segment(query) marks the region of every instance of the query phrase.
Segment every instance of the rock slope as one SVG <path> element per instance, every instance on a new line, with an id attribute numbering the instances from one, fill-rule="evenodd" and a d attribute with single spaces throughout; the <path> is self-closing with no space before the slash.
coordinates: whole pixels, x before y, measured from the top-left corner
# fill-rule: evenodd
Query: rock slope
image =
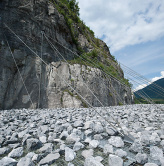
<path id="1" fill-rule="evenodd" d="M 1 63 L 0 70 L 0 109 L 23 108 L 32 108 L 32 104 L 28 95 L 29 92 L 32 101 L 34 104 L 34 108 L 41 108 L 74 107 L 84 106 L 80 100 L 67 94 L 66 92 L 69 87 L 65 87 L 64 82 L 59 79 L 60 78 L 55 77 L 55 82 L 53 76 L 55 75 L 52 69 L 52 64 L 58 65 L 57 64 L 64 59 L 57 54 L 43 36 L 43 41 L 42 40 L 42 33 L 43 31 L 55 47 L 66 60 L 73 60 L 75 56 L 71 51 L 80 54 L 80 49 L 85 53 L 93 51 L 95 47 L 100 49 L 101 47 L 103 54 L 99 53 L 100 57 L 97 57 L 98 62 L 101 62 L 101 67 L 106 64 L 105 59 L 110 61 L 109 67 L 114 70 L 120 79 L 124 79 L 123 72 L 117 63 L 113 60 L 108 48 L 104 42 L 98 39 L 97 40 L 90 33 L 86 26 L 82 30 L 78 23 L 72 22 L 71 29 L 69 25 L 70 18 L 65 19 L 68 14 L 67 10 L 64 15 L 59 12 L 61 8 L 66 11 L 65 5 L 57 9 L 57 5 L 62 1 L 54 0 L 55 6 L 47 0 L 24 0 L 26 1 L 18 0 L 10 1 L 4 0 L 0 0 L 0 62 Z M 86 82 L 89 87 L 93 86 L 92 90 L 96 91 L 95 95 L 100 97 L 101 100 L 105 106 L 114 105 L 125 102 L 129 104 L 132 103 L 130 88 L 125 87 L 110 78 L 108 83 L 105 81 L 110 90 L 112 90 L 110 85 L 116 87 L 113 94 L 108 90 L 104 89 L 104 85 L 99 80 L 104 80 L 100 71 L 92 68 L 88 67 L 91 72 L 87 72 L 87 67 L 72 64 L 70 67 L 72 74 L 68 69 L 67 65 L 63 63 L 55 70 L 61 70 L 66 72 L 64 74 L 67 79 L 71 76 L 76 77 L 71 79 L 72 84 L 77 83 L 74 87 L 81 91 L 83 96 L 86 89 L 81 81 Z M 7 26 L 13 30 L 30 48 L 40 56 L 42 52 L 42 58 L 49 66 L 44 66 L 40 59 L 29 50 L 7 27 Z M 93 106 L 100 106 L 90 93 L 85 93 L 85 95 Z M 21 74 L 28 91 L 28 94 L 20 76 L 19 70 Z M 11 55 L 12 52 L 18 66 L 18 70 Z M 64 49 L 61 45 L 57 44 L 56 41 L 63 45 L 71 50 Z M 120 102 L 116 96 L 116 93 L 121 96 Z M 7 39 L 11 48 L 11 52 L 7 44 Z M 43 46 L 41 52 L 41 43 L 43 42 Z M 86 36 L 81 32 L 86 31 Z M 100 46 L 95 46 L 96 42 Z M 75 80 L 80 77 L 79 81 Z M 59 87 L 55 87 L 57 83 Z M 78 71 L 84 72 L 83 74 Z M 98 92 L 97 87 L 99 87 Z"/>
<path id="2" fill-rule="evenodd" d="M 163 154 L 164 150 L 164 114 L 162 110 L 164 105 L 131 105 L 127 106 L 108 107 L 107 110 L 121 125 L 125 133 L 128 132 L 134 136 L 135 140 L 133 144 L 127 143 L 120 137 L 103 118 L 108 116 L 104 108 L 96 108 L 93 110 L 88 108 L 70 109 L 60 109 L 28 110 L 24 109 L 20 110 L 5 110 L 0 112 L 0 165 L 3 166 L 21 166 L 50 165 L 59 166 L 57 165 L 80 166 L 124 166 L 132 165 L 137 166 L 145 165 L 143 166 L 164 166 L 164 160 Z M 113 120 L 109 116 L 108 118 L 113 125 L 117 126 Z M 100 115 L 96 114 L 101 111 Z"/>

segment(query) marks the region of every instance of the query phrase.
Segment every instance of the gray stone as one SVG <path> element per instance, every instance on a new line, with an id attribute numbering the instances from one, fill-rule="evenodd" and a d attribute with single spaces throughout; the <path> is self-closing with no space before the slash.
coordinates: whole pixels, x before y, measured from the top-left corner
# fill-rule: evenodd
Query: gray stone
<path id="1" fill-rule="evenodd" d="M 31 159 L 32 159 L 35 154 L 34 152 L 30 152 L 25 156 L 27 157 Z"/>
<path id="2" fill-rule="evenodd" d="M 103 166 L 103 164 L 102 164 L 93 157 L 88 157 L 90 158 L 86 158 L 85 161 L 84 166 Z"/>
<path id="3" fill-rule="evenodd" d="M 95 136 L 94 134 L 94 139 L 97 140 L 102 140 L 103 138 L 101 134 L 96 134 Z"/>
<path id="4" fill-rule="evenodd" d="M 157 164 L 153 163 L 147 163 L 143 166 L 159 166 Z"/>
<path id="5" fill-rule="evenodd" d="M 156 146 L 151 146 L 150 149 L 150 161 L 153 161 L 155 163 L 160 164 L 160 159 L 163 158 L 163 153 L 162 149 L 161 149 Z"/>
<path id="6" fill-rule="evenodd" d="M 60 146 L 60 150 L 65 150 L 66 145 L 65 144 L 61 144 Z"/>
<path id="7" fill-rule="evenodd" d="M 121 149 L 117 149 L 115 152 L 115 156 L 116 155 L 122 158 L 122 157 L 126 157 L 127 156 L 127 152 Z"/>
<path id="8" fill-rule="evenodd" d="M 86 137 L 89 137 L 93 135 L 93 131 L 90 129 L 86 130 L 85 129 L 84 135 L 85 133 Z"/>
<path id="9" fill-rule="evenodd" d="M 151 137 L 150 133 L 151 132 L 145 131 L 141 133 L 140 141 L 141 143 L 146 145 L 150 144 L 150 137 Z"/>
<path id="10" fill-rule="evenodd" d="M 76 153 L 71 149 L 67 147 L 65 147 L 65 159 L 66 161 L 70 161 L 74 160 L 75 156 L 76 156 Z"/>
<path id="11" fill-rule="evenodd" d="M 42 144 L 38 139 L 30 138 L 31 139 L 27 139 L 26 143 L 27 141 L 27 149 L 30 150 L 34 150 L 39 149 L 42 145 Z"/>
<path id="12" fill-rule="evenodd" d="M 106 128 L 106 132 L 109 134 L 107 135 L 114 136 L 116 132 L 114 129 L 107 127 Z"/>
<path id="13" fill-rule="evenodd" d="M 80 139 L 75 133 L 71 133 L 66 139 L 66 142 L 69 143 L 74 143 L 80 140 Z"/>
<path id="14" fill-rule="evenodd" d="M 46 125 L 41 126 L 40 128 L 42 132 L 42 133 L 46 134 L 49 130 L 49 127 Z"/>
<path id="15" fill-rule="evenodd" d="M 60 139 L 65 140 L 68 136 L 68 134 L 69 136 L 68 131 L 63 131 L 60 136 Z"/>
<path id="16" fill-rule="evenodd" d="M 109 144 L 113 145 L 114 146 L 119 148 L 120 147 L 124 147 L 124 143 L 120 137 L 116 136 L 110 136 L 112 137 L 108 140 Z"/>
<path id="17" fill-rule="evenodd" d="M 43 144 L 45 145 L 39 149 L 38 152 L 43 153 L 51 153 L 53 151 L 53 147 L 54 147 L 52 143 L 45 143 L 47 144 Z"/>
<path id="18" fill-rule="evenodd" d="M 35 166 L 35 165 L 32 160 L 32 159 L 28 157 L 24 157 L 20 159 L 17 165 L 18 166 Z"/>
<path id="19" fill-rule="evenodd" d="M 5 157 L 0 160 L 0 165 L 3 166 L 16 166 L 17 165 L 17 161 L 15 159 L 7 157 Z"/>
<path id="20" fill-rule="evenodd" d="M 141 164 L 145 164 L 148 160 L 147 154 L 144 154 L 138 153 L 135 158 L 137 162 L 137 163 Z"/>
<path id="21" fill-rule="evenodd" d="M 49 154 L 39 162 L 39 165 L 46 165 L 46 164 L 50 165 L 54 163 L 56 159 L 57 160 L 60 156 L 60 154 L 58 153 L 54 153 L 56 154 Z"/>
<path id="22" fill-rule="evenodd" d="M 153 132 L 151 136 L 150 137 L 150 144 L 154 144 L 155 145 L 159 144 L 159 143 L 161 140 L 159 136 L 156 132 Z"/>
<path id="23" fill-rule="evenodd" d="M 1 156 L 8 153 L 10 149 L 6 147 L 2 148 L 0 148 L 0 156 Z"/>
<path id="24" fill-rule="evenodd" d="M 84 145 L 82 143 L 78 142 L 77 141 L 74 145 L 73 150 L 76 151 L 80 150 L 80 149 L 84 148 Z"/>
<path id="25" fill-rule="evenodd" d="M 8 155 L 8 157 L 15 158 L 21 157 L 23 154 L 23 147 L 18 147 L 20 148 L 13 149 Z"/>
<path id="26" fill-rule="evenodd" d="M 0 137 L 0 146 L 5 140 L 5 139 L 1 134 Z"/>
<path id="27" fill-rule="evenodd" d="M 141 153 L 143 149 L 143 147 L 140 141 L 139 140 L 135 140 L 133 144 L 132 145 L 129 150 L 133 152 Z"/>
<path id="28" fill-rule="evenodd" d="M 115 155 L 111 154 L 109 156 L 108 162 L 109 166 L 123 166 L 123 162 L 122 158 L 119 157 Z"/>
<path id="29" fill-rule="evenodd" d="M 94 157 L 96 161 L 100 162 L 104 159 L 100 156 L 95 156 L 97 157 Z"/>
<path id="30" fill-rule="evenodd" d="M 27 144 L 27 141 L 26 143 L 27 139 L 31 138 L 33 137 L 29 134 L 26 134 L 23 136 L 22 143 L 23 146 Z"/>
<path id="31" fill-rule="evenodd" d="M 103 147 L 103 152 L 106 154 L 113 153 L 113 146 L 109 144 L 105 144 L 104 149 Z"/>
<path id="32" fill-rule="evenodd" d="M 49 142 L 53 143 L 55 138 L 56 138 L 56 133 L 49 133 L 48 142 Z"/>
<path id="33" fill-rule="evenodd" d="M 86 150 L 82 151 L 82 155 L 84 158 L 88 158 L 92 156 L 93 156 L 93 149 L 88 149 L 90 150 Z"/>
<path id="34" fill-rule="evenodd" d="M 10 139 L 8 141 L 7 139 L 7 144 L 13 144 L 18 142 L 18 137 L 17 133 L 13 133 Z"/>
<path id="35" fill-rule="evenodd" d="M 42 157 L 40 154 L 36 154 L 32 157 L 32 161 L 36 163 L 39 162 Z"/>
<path id="36" fill-rule="evenodd" d="M 18 133 L 18 137 L 21 138 L 23 138 L 25 135 L 26 133 L 27 135 L 28 129 L 26 129 Z"/>
<path id="37" fill-rule="evenodd" d="M 15 143 L 17 144 L 9 144 L 8 147 L 14 149 L 18 148 L 18 146 L 19 148 L 21 144 L 19 143 Z"/>
<path id="38" fill-rule="evenodd" d="M 93 121 L 86 121 L 84 124 L 84 128 L 85 130 L 90 129 L 92 129 L 94 125 Z"/>
<path id="39" fill-rule="evenodd" d="M 100 133 L 104 132 L 104 127 L 100 124 L 102 123 L 98 123 L 98 122 L 94 124 L 93 129 L 95 133 Z"/>
<path id="40" fill-rule="evenodd" d="M 163 151 L 164 149 L 164 141 L 163 139 L 160 143 L 161 147 L 162 145 Z"/>
<path id="41" fill-rule="evenodd" d="M 74 164 L 70 163 L 69 162 L 67 166 L 74 166 Z"/>
<path id="42" fill-rule="evenodd" d="M 73 127 L 83 127 L 84 125 L 82 120 L 79 120 L 75 121 L 73 125 L 75 126 Z"/>
<path id="43" fill-rule="evenodd" d="M 161 159 L 160 157 L 160 162 L 161 166 L 164 166 L 164 157 L 162 157 Z"/>
<path id="44" fill-rule="evenodd" d="M 46 143 L 47 141 L 47 140 L 46 136 L 40 136 L 39 139 L 42 143 Z"/>
<path id="45" fill-rule="evenodd" d="M 99 144 L 99 141 L 95 140 L 91 140 L 89 143 L 89 147 L 92 148 L 97 148 Z"/>

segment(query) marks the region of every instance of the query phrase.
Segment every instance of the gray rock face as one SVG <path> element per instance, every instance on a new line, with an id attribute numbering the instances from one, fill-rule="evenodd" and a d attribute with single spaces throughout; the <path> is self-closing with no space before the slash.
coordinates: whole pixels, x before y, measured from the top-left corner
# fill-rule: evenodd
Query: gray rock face
<path id="1" fill-rule="evenodd" d="M 72 94 L 71 90 L 66 83 L 59 78 L 56 73 L 60 73 L 60 76 L 70 84 L 84 97 L 86 97 L 93 106 L 102 106 L 93 97 L 93 96 L 87 89 L 84 84 L 84 81 L 105 106 L 116 105 L 119 103 L 117 95 L 111 93 L 109 89 L 107 88 L 113 86 L 120 96 L 123 102 L 130 103 L 132 102 L 130 89 L 126 88 L 116 81 L 105 79 L 103 74 L 99 69 L 73 64 L 75 65 L 69 65 L 59 62 L 62 58 L 56 55 L 48 42 L 44 42 L 43 49 L 43 59 L 49 66 L 44 66 L 40 59 L 35 55 L 16 37 L 5 27 L 4 23 L 8 26 L 32 49 L 40 55 L 41 32 L 44 30 L 48 38 L 52 37 L 56 41 L 60 43 L 71 50 L 73 50 L 78 53 L 77 47 L 72 38 L 71 31 L 66 22 L 63 15 L 61 15 L 53 5 L 47 0 L 43 1 L 44 0 L 33 1 L 29 2 L 20 0 L 15 0 L 14 2 L 2 0 L 0 2 L 1 11 L 0 14 L 1 21 L 0 28 L 1 29 L 0 36 L 0 44 L 1 42 L 0 53 L 1 56 L 0 61 L 1 64 L 0 69 L 0 79 L 1 83 L 0 90 L 1 91 L 0 98 L 0 109 L 21 108 L 36 108 L 39 106 L 41 108 L 77 107 L 76 108 L 84 106 L 83 102 L 79 98 L 76 94 Z M 80 31 L 78 25 L 75 24 L 74 27 L 77 34 L 79 44 L 86 52 L 93 50 L 93 46 L 89 43 L 87 39 Z M 13 54 L 18 65 L 21 74 L 28 89 L 30 96 L 28 95 L 17 70 L 6 42 L 3 36 L 4 30 L 12 48 Z M 55 42 L 52 41 L 63 57 L 69 60 L 73 59 L 75 55 L 69 51 L 65 49 Z M 107 56 L 111 56 L 108 48 L 105 43 L 101 41 L 102 46 L 106 52 Z M 117 64 L 112 63 L 117 70 L 120 71 L 119 75 L 123 78 L 123 72 Z M 39 89 L 41 89 L 41 96 L 40 101 L 38 101 Z M 40 76 L 41 74 L 41 84 L 40 86 Z M 106 87 L 103 85 L 105 81 Z M 98 84 L 100 88 L 96 88 Z M 30 100 L 31 96 L 32 103 Z"/>
<path id="2" fill-rule="evenodd" d="M 60 156 L 60 154 L 58 153 L 54 153 L 56 154 L 49 154 L 39 162 L 39 165 L 44 165 L 48 164 L 49 165 L 54 163 L 56 159 L 57 160 Z"/>
<path id="3" fill-rule="evenodd" d="M 109 166 L 123 166 L 123 162 L 122 158 L 119 157 L 112 154 L 111 155 L 110 153 L 108 162 Z"/>

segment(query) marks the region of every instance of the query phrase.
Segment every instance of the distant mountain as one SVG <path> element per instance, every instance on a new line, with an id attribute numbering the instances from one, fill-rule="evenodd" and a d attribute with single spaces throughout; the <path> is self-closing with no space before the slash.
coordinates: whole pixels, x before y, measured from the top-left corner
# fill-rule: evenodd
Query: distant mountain
<path id="1" fill-rule="evenodd" d="M 144 97 L 146 93 L 150 98 L 155 99 L 164 99 L 164 78 L 163 78 L 161 79 L 160 79 L 154 82 L 146 87 L 135 92 L 134 94 L 136 98 L 141 98 L 138 94 L 144 95 Z"/>

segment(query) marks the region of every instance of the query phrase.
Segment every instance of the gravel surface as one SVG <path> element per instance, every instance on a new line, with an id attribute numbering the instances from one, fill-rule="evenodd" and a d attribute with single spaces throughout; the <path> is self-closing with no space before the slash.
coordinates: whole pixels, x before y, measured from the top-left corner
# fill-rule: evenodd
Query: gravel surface
<path id="1" fill-rule="evenodd" d="M 128 106 L 118 106 L 103 108 L 95 108 L 95 110 L 89 108 L 73 109 L 75 108 L 63 109 L 64 108 L 56 109 L 42 109 L 32 110 L 28 109 L 16 110 L 4 110 L 0 111 L 0 166 L 29 166 L 42 165 L 46 166 L 48 165 L 61 166 L 104 166 L 143 166 L 141 165 L 149 166 L 164 166 L 164 105 L 130 105 Z M 119 122 L 121 127 L 125 133 L 130 133 L 135 138 L 134 143 L 128 143 L 111 127 L 109 123 L 103 119 L 106 118 L 115 126 L 120 130 L 118 126 L 109 115 L 113 116 L 115 120 Z"/>

